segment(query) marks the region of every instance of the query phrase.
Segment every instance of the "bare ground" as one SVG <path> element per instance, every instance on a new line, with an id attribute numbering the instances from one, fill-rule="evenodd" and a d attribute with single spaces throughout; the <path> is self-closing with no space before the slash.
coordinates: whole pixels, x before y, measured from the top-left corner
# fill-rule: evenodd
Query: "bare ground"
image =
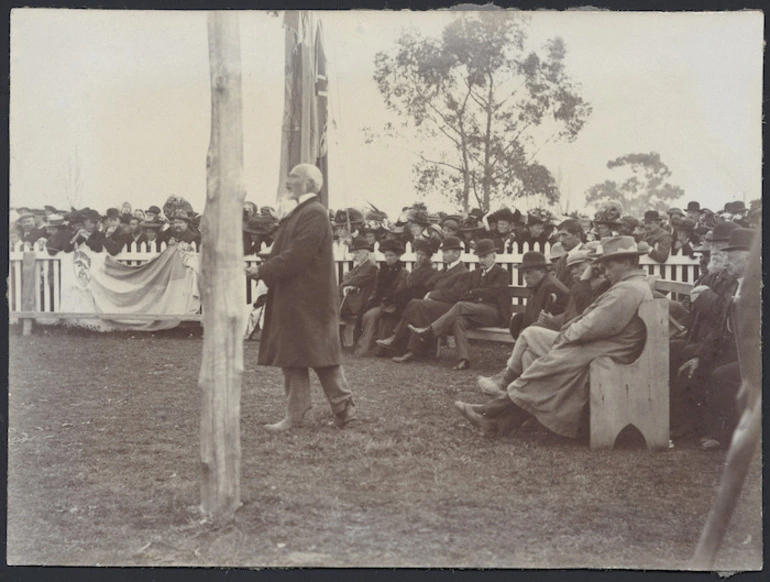
<path id="1" fill-rule="evenodd" d="M 356 397 L 360 421 L 344 432 L 325 425 L 331 416 L 314 377 L 314 405 L 308 426 L 288 434 L 271 435 L 261 425 L 281 419 L 284 407 L 281 371 L 256 366 L 257 343 L 246 342 L 242 401 L 242 506 L 233 524 L 219 527 L 201 521 L 199 511 L 199 398 L 197 379 L 202 344 L 197 331 L 180 330 L 158 334 L 96 333 L 39 330 L 29 338 L 12 331 L 9 344 L 9 399 L 8 560 L 9 564 L 262 567 L 275 566 L 389 566 L 523 568 L 599 567 L 653 569 L 685 569 L 713 499 L 725 452 L 702 452 L 686 441 L 665 453 L 652 453 L 632 444 L 610 451 L 590 451 L 585 444 L 556 437 L 533 421 L 512 437 L 491 441 L 475 434 L 451 406 L 453 400 L 485 401 L 473 388 L 475 375 L 497 372 L 508 352 L 504 345 L 476 344 L 478 361 L 474 370 L 453 373 L 447 349 L 440 361 L 399 365 L 386 360 L 345 358 L 345 370 Z M 756 569 L 762 567 L 761 460 L 757 452 L 746 488 L 716 564 L 718 570 Z"/>

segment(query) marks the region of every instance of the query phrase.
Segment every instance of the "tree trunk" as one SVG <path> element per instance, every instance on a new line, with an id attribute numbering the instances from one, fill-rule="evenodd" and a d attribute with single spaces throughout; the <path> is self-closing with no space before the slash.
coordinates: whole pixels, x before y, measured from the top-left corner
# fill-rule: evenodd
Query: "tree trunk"
<path id="1" fill-rule="evenodd" d="M 202 221 L 201 276 L 200 288 L 203 308 L 203 353 L 198 383 L 201 393 L 201 510 L 207 518 L 220 523 L 231 520 L 240 503 L 240 401 L 246 302 L 242 240 L 242 205 L 244 200 L 241 72 L 239 30 L 237 13 L 218 11 L 208 13 L 208 35 L 211 89 L 211 134 L 207 160 L 207 199 Z"/>

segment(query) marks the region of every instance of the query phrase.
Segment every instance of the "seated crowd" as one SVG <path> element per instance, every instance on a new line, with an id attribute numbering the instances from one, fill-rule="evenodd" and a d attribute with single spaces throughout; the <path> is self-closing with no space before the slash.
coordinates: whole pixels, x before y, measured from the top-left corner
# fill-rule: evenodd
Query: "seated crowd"
<path id="1" fill-rule="evenodd" d="M 466 331 L 475 327 L 508 327 L 516 343 L 505 368 L 496 376 L 478 379 L 479 390 L 493 398 L 486 405 L 455 404 L 462 414 L 486 435 L 507 433 L 532 417 L 557 434 L 573 438 L 585 433 L 588 406 L 587 377 L 591 359 L 604 354 L 629 363 L 638 355 L 644 340 L 643 326 L 636 312 L 641 302 L 656 295 L 638 264 L 641 254 L 663 263 L 671 254 L 700 255 L 700 275 L 687 299 L 669 304 L 677 332 L 670 341 L 671 422 L 674 435 L 696 434 L 706 449 L 728 441 L 739 417 L 738 393 L 741 379 L 731 317 L 747 266 L 750 245 L 761 225 L 761 201 L 753 201 L 748 210 L 742 202 L 729 202 L 716 214 L 691 201 L 685 211 L 673 208 L 664 214 L 649 209 L 640 219 L 626 215 L 619 203 L 606 203 L 592 219 L 580 215 L 557 218 L 542 208 L 523 213 L 505 207 L 489 214 L 474 209 L 465 215 L 429 213 L 422 203 L 405 208 L 394 223 L 374 207 L 365 214 L 354 208 L 329 213 L 336 244 L 347 246 L 355 263 L 339 284 L 341 318 L 356 321 L 355 356 L 386 356 L 400 364 L 429 356 L 444 336 L 455 337 L 456 370 L 468 369 L 473 361 Z M 10 238 L 12 248 L 42 246 L 51 254 L 74 251 L 80 244 L 115 255 L 133 243 L 158 251 L 160 244 L 200 244 L 200 217 L 185 199 L 171 196 L 163 206 L 134 211 L 128 202 L 103 214 L 89 208 L 61 212 L 47 205 L 43 210 L 20 208 L 11 213 Z M 243 254 L 252 256 L 271 244 L 279 220 L 273 208 L 246 202 L 243 209 Z M 497 255 L 529 242 L 518 268 L 529 291 L 523 312 L 511 314 L 510 273 L 496 263 Z M 409 242 L 416 257 L 411 271 L 400 260 Z M 470 272 L 460 257 L 471 251 L 478 257 L 478 268 Z M 433 255 L 441 251 L 442 270 L 433 267 Z M 385 259 L 380 266 L 374 259 L 375 243 Z"/>
<path id="2" fill-rule="evenodd" d="M 511 315 L 510 273 L 496 263 L 500 239 L 480 225 L 482 238 L 470 238 L 471 244 L 448 231 L 441 234 L 416 230 L 422 218 L 419 210 L 412 215 L 419 221 L 409 229 L 417 263 L 409 273 L 399 259 L 404 252 L 404 239 L 385 235 L 378 246 L 386 261 L 378 269 L 373 257 L 373 241 L 363 236 L 370 232 L 366 225 L 354 230 L 351 245 L 355 264 L 340 283 L 341 317 L 357 321 L 355 356 L 388 356 L 397 364 L 431 356 L 442 337 L 453 335 L 457 359 L 454 370 L 468 369 L 472 363 L 466 330 L 476 327 L 507 326 L 516 343 L 506 368 L 494 377 L 478 379 L 479 390 L 495 398 L 482 407 L 456 402 L 462 414 L 486 434 L 509 432 L 531 416 L 557 434 L 573 438 L 586 433 L 588 399 L 587 386 L 589 363 L 600 354 L 628 363 L 638 357 L 644 342 L 644 327 L 636 312 L 643 300 L 664 296 L 653 289 L 638 260 L 642 254 L 665 262 L 672 237 L 657 212 L 648 211 L 644 219 L 646 237 L 622 228 L 622 220 L 603 215 L 592 242 L 579 217 L 561 220 L 547 240 L 556 240 L 549 257 L 538 251 L 526 251 L 518 268 L 529 291 L 523 312 Z M 687 255 L 700 255 L 701 273 L 686 301 L 668 301 L 673 330 L 670 348 L 671 421 L 674 435 L 697 434 L 704 448 L 717 447 L 728 439 L 739 417 L 735 398 L 741 383 L 734 340 L 728 321 L 736 293 L 746 269 L 751 242 L 762 219 L 758 205 L 753 211 L 719 216 L 703 230 L 689 232 Z M 470 272 L 459 258 L 470 247 L 478 258 L 478 268 Z M 432 264 L 433 252 L 442 252 L 443 268 L 440 272 Z"/>

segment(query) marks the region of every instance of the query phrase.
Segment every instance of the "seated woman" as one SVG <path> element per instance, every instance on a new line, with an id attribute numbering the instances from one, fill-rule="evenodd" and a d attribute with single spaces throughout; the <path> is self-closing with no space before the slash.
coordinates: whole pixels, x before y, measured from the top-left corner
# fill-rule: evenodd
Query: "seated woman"
<path id="1" fill-rule="evenodd" d="M 380 266 L 375 277 L 374 291 L 367 301 L 362 320 L 362 332 L 355 351 L 357 357 L 373 355 L 376 340 L 388 336 L 379 334 L 381 320 L 389 314 L 392 315 L 396 313 L 395 298 L 396 294 L 406 286 L 408 273 L 399 259 L 404 252 L 404 246 L 398 240 L 385 240 L 380 245 L 380 251 L 384 254 L 385 263 Z"/>

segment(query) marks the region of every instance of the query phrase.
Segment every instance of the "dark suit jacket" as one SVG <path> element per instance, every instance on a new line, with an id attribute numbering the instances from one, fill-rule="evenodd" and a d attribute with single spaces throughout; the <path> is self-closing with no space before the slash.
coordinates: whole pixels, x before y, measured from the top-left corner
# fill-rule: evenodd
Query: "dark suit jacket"
<path id="1" fill-rule="evenodd" d="M 467 276 L 469 272 L 463 263 L 460 262 L 450 270 L 441 273 L 428 298 L 433 300 L 453 304 L 463 299 L 467 295 L 470 280 Z"/>
<path id="2" fill-rule="evenodd" d="M 545 309 L 554 316 L 564 312 L 568 298 L 568 291 L 562 286 L 557 284 L 557 280 L 551 275 L 547 274 L 545 278 L 535 287 L 531 288 L 530 293 L 527 299 L 522 327 L 523 329 L 537 321 L 540 311 Z"/>
<path id="3" fill-rule="evenodd" d="M 372 259 L 355 267 L 345 274 L 339 286 L 339 294 L 341 301 L 343 297 L 343 288 L 349 286 L 358 288 L 358 291 L 352 290 L 343 301 L 341 315 L 359 315 L 363 310 L 374 289 L 377 272 L 377 267 Z"/>
<path id="4" fill-rule="evenodd" d="M 467 296 L 464 300 L 481 302 L 494 305 L 498 310 L 499 326 L 506 326 L 511 316 L 511 301 L 508 294 L 508 288 L 510 281 L 510 273 L 499 265 L 495 264 L 487 274 L 483 275 L 483 269 L 479 267 L 469 274 L 469 288 Z"/>

